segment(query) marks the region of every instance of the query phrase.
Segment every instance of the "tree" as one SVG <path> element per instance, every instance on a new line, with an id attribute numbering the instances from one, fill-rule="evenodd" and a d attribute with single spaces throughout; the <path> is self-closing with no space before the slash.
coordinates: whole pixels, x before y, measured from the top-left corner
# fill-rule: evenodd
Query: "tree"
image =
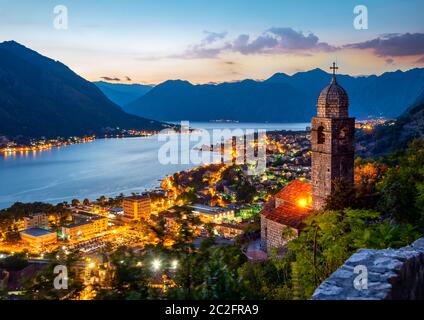
<path id="1" fill-rule="evenodd" d="M 77 265 L 81 257 L 78 252 L 73 252 L 66 254 L 59 252 L 53 252 L 48 256 L 51 260 L 36 276 L 35 278 L 27 279 L 24 287 L 26 288 L 24 298 L 31 300 L 47 300 L 70 299 L 78 298 L 80 293 L 83 289 L 83 286 Z M 66 266 L 68 274 L 68 289 L 56 289 L 54 286 L 54 280 L 57 275 L 54 270 L 57 265 L 61 265 Z"/>
<path id="2" fill-rule="evenodd" d="M 0 269 L 5 269 L 8 271 L 19 271 L 23 269 L 28 266 L 28 262 L 25 253 L 17 253 L 15 254 L 7 257 L 1 260 L 0 261 Z"/>
<path id="3" fill-rule="evenodd" d="M 96 299 L 101 300 L 134 300 L 147 299 L 149 296 L 149 287 L 150 271 L 143 259 L 135 254 L 131 248 L 124 247 L 120 247 L 110 256 L 110 261 L 113 272 L 110 282 L 107 286 L 108 288 L 100 287 L 97 291 Z"/>
<path id="4" fill-rule="evenodd" d="M 171 289 L 168 294 L 168 298 L 173 299 L 212 299 L 216 300 L 221 299 L 225 300 L 234 299 L 239 299 L 241 294 L 241 285 L 238 270 L 245 263 L 247 259 L 242 252 L 239 246 L 225 246 L 215 247 L 212 242 L 208 241 L 197 251 L 192 251 L 184 253 L 180 255 L 180 267 L 175 277 L 176 287 Z"/>
<path id="5" fill-rule="evenodd" d="M 346 208 L 351 208 L 355 206 L 355 190 L 353 185 L 349 182 L 343 179 L 336 179 L 333 181 L 334 187 L 334 191 L 326 198 L 325 203 L 325 210 L 342 210 Z"/>
<path id="6" fill-rule="evenodd" d="M 383 249 L 389 247 L 399 247 L 407 245 L 418 238 L 418 234 L 413 226 L 407 224 L 401 225 L 394 225 L 381 220 L 381 216 L 378 212 L 367 210 L 360 210 L 347 209 L 340 211 L 325 211 L 317 212 L 306 221 L 306 226 L 298 238 L 289 243 L 287 256 L 288 262 L 295 262 L 296 266 L 299 284 L 303 293 L 302 298 L 310 298 L 316 287 L 338 268 L 357 250 L 361 248 Z"/>
<path id="7" fill-rule="evenodd" d="M 424 228 L 424 210 L 422 204 L 422 185 L 424 181 L 424 139 L 419 139 L 411 142 L 408 147 L 404 152 L 400 152 L 392 156 L 392 160 L 400 165 L 389 170 L 379 189 L 382 195 L 378 205 L 379 209 L 394 220 L 400 223 L 409 223 L 418 224 L 422 231 Z"/>

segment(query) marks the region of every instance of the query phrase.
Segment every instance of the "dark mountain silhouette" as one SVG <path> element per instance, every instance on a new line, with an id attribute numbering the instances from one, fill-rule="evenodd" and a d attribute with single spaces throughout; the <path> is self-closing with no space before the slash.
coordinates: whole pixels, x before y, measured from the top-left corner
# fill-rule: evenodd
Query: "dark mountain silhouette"
<path id="1" fill-rule="evenodd" d="M 93 134 L 103 132 L 109 128 L 144 129 L 163 129 L 164 124 L 125 113 L 121 108 L 112 102 L 94 85 L 76 74 L 65 65 L 59 62 L 43 56 L 13 41 L 0 43 L 0 135 L 13 136 L 21 135 L 34 137 L 39 136 L 49 137 Z"/>
<path id="2" fill-rule="evenodd" d="M 366 136 L 362 139 L 371 146 L 369 148 L 371 154 L 375 155 L 386 154 L 400 149 L 404 149 L 411 140 L 418 138 L 424 139 L 424 89 L 421 94 L 417 99 L 415 103 L 403 114 L 398 118 L 395 124 L 388 126 L 382 126 L 376 129 L 375 135 L 371 135 L 372 139 Z"/>
<path id="3" fill-rule="evenodd" d="M 127 112 L 159 120 L 181 120 L 204 121 L 220 119 L 225 119 L 251 122 L 258 121 L 277 122 L 309 121 L 316 113 L 316 100 L 320 92 L 330 81 L 331 75 L 320 69 L 316 69 L 306 72 L 300 72 L 291 76 L 281 73 L 276 74 L 264 81 L 245 80 L 240 82 L 216 84 L 194 85 L 186 81 L 178 80 L 172 80 L 164 82 L 133 102 L 123 107 Z M 385 73 L 379 76 L 368 76 L 354 77 L 346 75 L 338 75 L 338 82 L 348 91 L 351 103 L 350 111 L 353 116 L 360 118 L 371 116 L 378 116 L 395 117 L 400 115 L 406 107 L 414 102 L 424 85 L 424 69 L 413 69 L 405 72 L 399 71 Z"/>
<path id="4" fill-rule="evenodd" d="M 153 87 L 152 85 L 130 84 L 113 83 L 101 81 L 93 83 L 110 99 L 110 100 L 120 106 L 126 105 L 134 101 L 145 94 L 150 91 Z"/>

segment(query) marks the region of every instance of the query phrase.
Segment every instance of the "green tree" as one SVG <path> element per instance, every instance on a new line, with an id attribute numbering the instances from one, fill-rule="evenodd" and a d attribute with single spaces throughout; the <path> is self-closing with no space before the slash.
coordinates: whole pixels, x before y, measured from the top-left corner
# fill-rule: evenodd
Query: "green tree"
<path id="1" fill-rule="evenodd" d="M 309 298 L 317 286 L 339 267 L 343 264 L 345 260 L 360 248 L 366 248 L 381 249 L 389 247 L 400 247 L 408 244 L 418 238 L 418 234 L 412 225 L 394 225 L 386 221 L 381 221 L 381 216 L 378 212 L 367 210 L 360 210 L 346 209 L 342 211 L 322 211 L 310 217 L 306 223 L 306 227 L 297 239 L 288 244 L 289 252 L 286 258 L 295 262 L 299 279 L 299 284 L 304 295 L 303 298 Z"/>
<path id="2" fill-rule="evenodd" d="M 97 289 L 96 299 L 101 300 L 134 300 L 147 299 L 149 296 L 149 287 L 150 271 L 142 257 L 136 255 L 131 248 L 124 247 L 120 247 L 110 256 L 110 261 L 113 274 L 107 288 L 102 287 Z"/>

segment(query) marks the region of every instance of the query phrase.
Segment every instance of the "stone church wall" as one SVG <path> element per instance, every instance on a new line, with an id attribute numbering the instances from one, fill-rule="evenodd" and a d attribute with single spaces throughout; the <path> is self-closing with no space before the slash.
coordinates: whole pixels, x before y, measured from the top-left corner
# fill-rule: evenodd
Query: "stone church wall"
<path id="1" fill-rule="evenodd" d="M 283 239 L 283 231 L 288 227 L 277 222 L 269 220 L 262 216 L 261 219 L 261 248 L 267 252 L 271 252 L 271 249 L 275 248 L 279 249 L 283 248 L 287 245 L 288 241 L 287 239 Z M 297 230 L 293 229 L 295 235 L 297 236 L 298 233 Z"/>

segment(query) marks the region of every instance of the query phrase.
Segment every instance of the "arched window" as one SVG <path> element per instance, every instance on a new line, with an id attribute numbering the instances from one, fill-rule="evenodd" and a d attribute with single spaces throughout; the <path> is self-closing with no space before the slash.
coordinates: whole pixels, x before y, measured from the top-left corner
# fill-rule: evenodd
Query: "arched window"
<path id="1" fill-rule="evenodd" d="M 349 129 L 345 127 L 344 127 L 340 129 L 339 134 L 339 143 L 342 144 L 347 144 L 349 140 Z"/>
<path id="2" fill-rule="evenodd" d="M 325 137 L 324 128 L 325 127 L 322 126 L 318 127 L 317 134 L 317 143 L 320 144 L 324 144 L 325 142 Z"/>

